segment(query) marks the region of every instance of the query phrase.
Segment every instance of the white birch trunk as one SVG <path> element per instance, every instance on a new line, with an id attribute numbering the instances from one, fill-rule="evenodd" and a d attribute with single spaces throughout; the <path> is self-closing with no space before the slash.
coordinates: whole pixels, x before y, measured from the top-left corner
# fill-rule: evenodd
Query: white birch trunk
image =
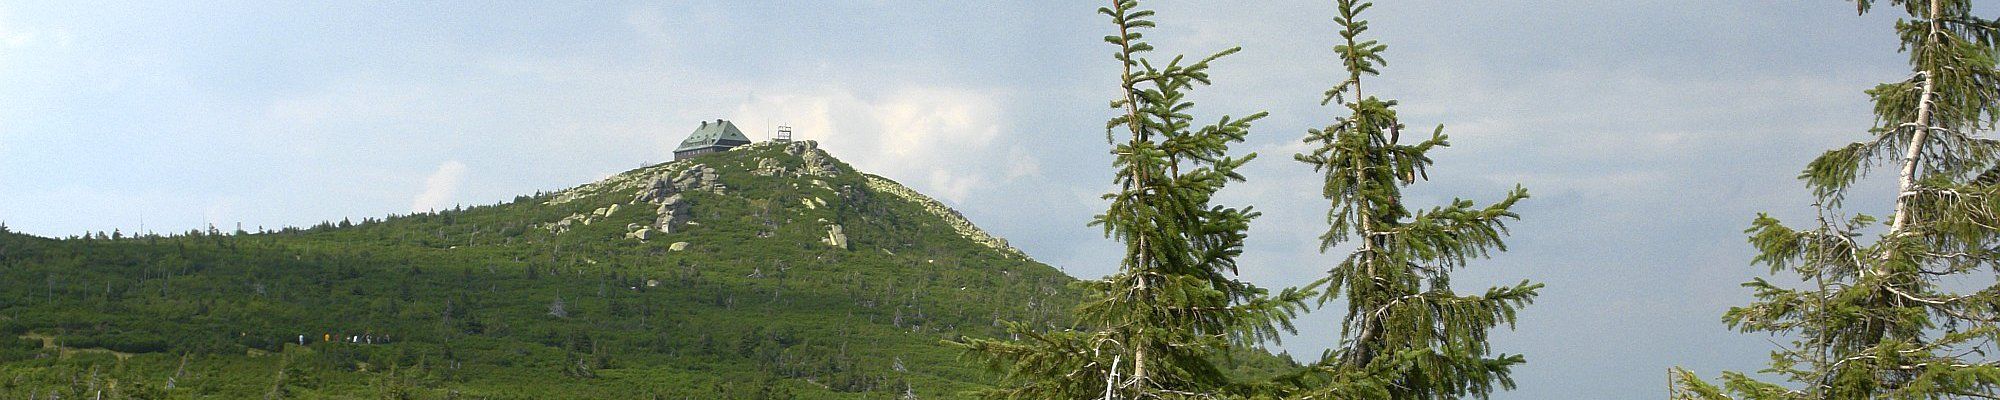
<path id="1" fill-rule="evenodd" d="M 1933 112 L 1933 99 L 1936 89 L 1936 72 L 1926 69 L 1923 73 L 1924 77 L 1922 92 L 1919 99 L 1918 112 L 1914 125 L 1917 131 L 1913 133 L 1905 153 L 1898 180 L 1899 185 L 1895 212 L 1889 235 L 1893 237 L 1902 235 L 1912 215 L 1910 200 L 1913 193 L 1918 165 L 1932 126 Z M 1941 34 L 1938 22 L 1941 16 L 1941 0 L 1930 0 L 1928 15 L 1930 23 L 1926 41 L 1935 41 L 1937 35 Z"/>

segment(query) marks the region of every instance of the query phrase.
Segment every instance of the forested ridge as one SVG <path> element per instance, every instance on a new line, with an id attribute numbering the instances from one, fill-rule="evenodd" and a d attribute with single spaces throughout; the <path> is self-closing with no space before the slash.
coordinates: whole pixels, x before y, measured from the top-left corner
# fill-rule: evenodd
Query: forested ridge
<path id="1" fill-rule="evenodd" d="M 262 232 L 193 231 L 174 235 L 94 234 L 57 240 L 7 232 L 0 238 L 0 391 L 0 397 L 231 398 L 401 397 L 412 398 L 886 398 L 894 396 L 950 397 L 988 378 L 942 345 L 940 340 L 1001 335 L 1000 320 L 1055 326 L 1067 320 L 1071 280 L 1053 268 L 964 236 L 923 204 L 867 189 L 867 177 L 826 156 L 818 175 L 802 174 L 807 158 L 764 145 L 620 174 L 633 180 L 707 167 L 721 190 L 681 190 L 684 222 L 641 241 L 629 227 L 660 222 L 650 204 L 634 201 L 634 192 L 596 184 L 518 198 L 508 203 Z M 558 230 L 554 222 L 607 209 L 617 203 L 621 210 Z M 829 225 L 841 225 L 846 247 L 826 243 Z"/>
<path id="2" fill-rule="evenodd" d="M 1195 104 L 1242 48 L 1161 49 L 1147 35 L 1176 26 L 1137 0 L 1107 0 L 1101 8 L 1108 102 L 1104 124 L 1053 128 L 1102 142 L 1108 161 L 1101 212 L 1086 221 L 1034 221 L 1093 226 L 1121 250 L 1107 276 L 1072 277 L 992 235 L 943 202 L 838 160 L 813 141 L 735 141 L 680 150 L 685 159 L 638 168 L 564 190 L 523 195 L 504 203 L 275 229 L 211 228 L 177 233 L 95 232 L 56 238 L 0 231 L 0 399 L 388 398 L 393 399 L 655 398 L 660 399 L 1076 399 L 1131 400 L 1486 399 L 1516 388 L 1515 373 L 1537 359 L 1491 342 L 1546 293 L 1544 284 L 1485 266 L 1515 245 L 1508 228 L 1522 219 L 1588 217 L 1521 214 L 1515 206 L 1535 201 L 1526 187 L 1448 197 L 1405 195 L 1447 170 L 1454 144 L 1447 126 L 1404 118 L 1411 105 L 1384 96 L 1394 40 L 1372 32 L 1369 1 L 1333 0 L 1324 78 L 1315 129 L 1274 133 L 1259 125 L 1271 114 L 1232 104 Z M 1770 338 L 1769 364 L 1745 371 L 1664 370 L 1662 395 L 1687 400 L 2000 399 L 2000 220 L 2000 142 L 1989 134 L 2000 122 L 2000 22 L 1978 16 L 1971 0 L 1850 0 L 1858 14 L 1899 12 L 1893 28 L 1910 71 L 1867 90 L 1875 123 L 1793 172 L 1813 200 L 1808 221 L 1749 215 L 1744 239 L 1762 276 L 1741 285 L 1750 302 L 1719 315 L 1716 327 Z M 1264 214 L 1225 195 L 1234 184 L 1262 179 L 1245 166 L 1271 161 L 1315 175 L 1284 187 L 1318 188 L 1324 219 L 1309 283 L 1279 288 L 1248 280 L 1246 270 L 1284 267 L 1243 262 L 1252 225 Z M 1272 161 L 1238 146 L 1268 134 L 1299 141 L 1288 160 Z M 1330 345 L 1321 354 L 1296 356 L 1272 350 L 1303 333 Z M 1474 267 L 1490 283 L 1454 281 Z M 1865 182 L 1894 179 L 1893 193 Z"/>

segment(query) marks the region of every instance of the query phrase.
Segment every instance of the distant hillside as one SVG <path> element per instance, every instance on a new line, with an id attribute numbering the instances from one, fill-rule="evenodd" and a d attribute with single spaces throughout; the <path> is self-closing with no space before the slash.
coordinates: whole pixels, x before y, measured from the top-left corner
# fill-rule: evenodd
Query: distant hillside
<path id="1" fill-rule="evenodd" d="M 808 143 L 761 143 L 689 160 L 632 170 L 595 183 L 496 205 L 269 232 L 192 232 L 174 236 L 50 239 L 0 232 L 0 398 L 519 398 L 822 398 L 826 399 L 951 398 L 992 378 L 940 342 L 944 339 L 1002 334 L 998 321 L 1015 320 L 1060 327 L 1076 298 L 1068 277 L 979 230 L 956 212 L 886 178 L 863 174 Z"/>

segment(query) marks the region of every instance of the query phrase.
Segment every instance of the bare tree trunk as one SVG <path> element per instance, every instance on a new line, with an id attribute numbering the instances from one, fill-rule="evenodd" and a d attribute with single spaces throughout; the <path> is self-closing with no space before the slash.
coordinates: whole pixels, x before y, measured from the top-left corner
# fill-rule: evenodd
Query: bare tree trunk
<path id="1" fill-rule="evenodd" d="M 1913 133 L 1903 158 L 1903 163 L 1899 176 L 1899 188 L 1894 218 L 1889 235 L 1893 237 L 1901 235 L 1911 217 L 1910 200 L 1922 151 L 1931 129 L 1934 110 L 1933 104 L 1936 88 L 1936 71 L 1927 69 L 1922 72 L 1924 76 L 1922 93 L 1919 99 L 1918 112 L 1914 125 L 1917 131 Z M 1935 41 L 1940 34 L 1941 0 L 1931 0 L 1929 4 L 1929 31 L 1926 37 L 1926 41 Z"/>
<path id="2" fill-rule="evenodd" d="M 1125 99 L 1126 123 L 1133 135 L 1132 142 L 1135 146 L 1147 138 L 1141 122 L 1137 105 L 1140 98 L 1132 79 L 1132 62 L 1128 59 L 1124 59 L 1121 75 Z M 1150 296 L 1146 296 L 1148 289 L 1148 276 L 1144 273 L 1149 269 L 1146 237 L 1142 234 L 1137 236 L 1137 252 L 1134 267 L 1137 276 L 1141 301 L 1150 300 Z M 1132 379 L 1136 382 L 1142 382 L 1147 378 L 1148 370 L 1146 344 L 1136 338 L 1130 338 L 1128 345 L 1135 349 Z M 1130 31 L 1129 26 L 1121 21 L 1120 28 L 1120 43 L 1123 57 L 1131 57 Z M 1136 187 L 1134 193 L 1144 194 L 1146 187 L 1146 171 L 1142 171 L 1134 176 Z M 1120 15 L 1125 15 L 1124 5 L 1116 0 L 1112 0 L 1112 8 L 1118 10 Z"/>
<path id="3" fill-rule="evenodd" d="M 1144 339 L 1136 336 L 1127 339 L 1135 351 L 1132 380 L 1143 385 L 1148 376 L 1147 351 L 1147 344 Z M 1148 285 L 1147 281 L 1148 276 L 1142 271 L 1138 276 L 1140 296 L 1147 296 Z M 1144 241 L 1143 237 L 1139 240 L 1142 246 L 1140 260 L 1145 260 L 1143 245 Z M 1141 300 L 1150 300 L 1150 297 L 1142 297 Z"/>

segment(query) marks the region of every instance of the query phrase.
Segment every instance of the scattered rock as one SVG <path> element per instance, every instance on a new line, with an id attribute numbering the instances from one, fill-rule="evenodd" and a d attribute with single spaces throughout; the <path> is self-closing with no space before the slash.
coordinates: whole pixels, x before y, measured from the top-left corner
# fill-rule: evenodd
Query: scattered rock
<path id="1" fill-rule="evenodd" d="M 767 157 L 759 157 L 757 161 L 757 166 L 751 171 L 755 174 L 762 176 L 779 176 L 791 173 L 781 162 L 775 159 Z"/>
<path id="2" fill-rule="evenodd" d="M 824 176 L 835 176 L 842 172 L 834 162 L 832 158 L 823 151 L 817 148 L 816 141 L 799 141 L 788 144 L 784 152 L 802 158 L 804 164 L 799 172 L 801 175 Z"/>
<path id="3" fill-rule="evenodd" d="M 652 203 L 680 193 L 691 191 L 707 191 L 712 193 L 721 194 L 725 192 L 726 188 L 720 181 L 718 172 L 714 168 L 699 164 L 695 164 L 677 172 L 661 175 L 642 187 L 635 195 L 633 203 Z"/>
<path id="4" fill-rule="evenodd" d="M 591 222 L 588 216 L 573 213 L 572 215 L 563 218 L 558 221 L 541 225 L 542 228 L 547 229 L 552 233 L 558 234 L 570 231 L 574 225 L 587 225 Z"/>
<path id="5" fill-rule="evenodd" d="M 677 226 L 691 222 L 688 202 L 684 201 L 680 195 L 676 194 L 663 200 L 656 211 L 657 217 L 652 227 L 664 233 L 674 233 Z"/>
<path id="6" fill-rule="evenodd" d="M 695 164 L 684 170 L 655 179 L 634 195 L 634 203 L 647 203 L 659 205 L 655 210 L 657 216 L 651 227 L 662 233 L 675 233 L 678 226 L 691 222 L 692 215 L 689 211 L 689 205 L 682 193 L 690 191 L 707 191 L 720 194 L 725 190 L 714 168 L 703 165 Z"/>
<path id="7" fill-rule="evenodd" d="M 713 167 L 699 166 L 684 170 L 674 178 L 673 185 L 682 191 L 691 191 L 695 190 L 706 191 L 719 194 L 723 193 L 726 188 L 720 183 L 719 175 Z"/>
<path id="8" fill-rule="evenodd" d="M 633 203 L 651 203 L 679 193 L 680 190 L 674 187 L 670 181 L 665 179 L 658 179 L 649 183 L 634 196 Z"/>
<path id="9" fill-rule="evenodd" d="M 660 176 L 671 175 L 694 165 L 692 161 L 683 160 L 662 164 L 658 164 L 615 175 L 603 180 L 582 185 L 555 193 L 545 204 L 556 205 L 575 201 L 605 193 L 642 189 L 653 180 Z"/>
<path id="10" fill-rule="evenodd" d="M 651 239 L 654 235 L 654 230 L 649 227 L 643 227 L 639 229 L 631 232 L 626 235 L 627 238 L 637 239 L 642 241 Z"/>
<path id="11" fill-rule="evenodd" d="M 868 208 L 870 201 L 869 191 L 850 185 L 843 185 L 834 190 L 843 201 L 843 203 L 853 208 Z"/>
<path id="12" fill-rule="evenodd" d="M 669 251 L 683 251 L 687 249 L 690 243 L 687 242 L 676 242 L 669 245 Z"/>
<path id="13" fill-rule="evenodd" d="M 844 249 L 848 249 L 848 237 L 844 234 L 842 226 L 835 224 L 828 226 L 829 230 L 827 237 L 823 238 L 822 242 L 834 247 Z"/>

